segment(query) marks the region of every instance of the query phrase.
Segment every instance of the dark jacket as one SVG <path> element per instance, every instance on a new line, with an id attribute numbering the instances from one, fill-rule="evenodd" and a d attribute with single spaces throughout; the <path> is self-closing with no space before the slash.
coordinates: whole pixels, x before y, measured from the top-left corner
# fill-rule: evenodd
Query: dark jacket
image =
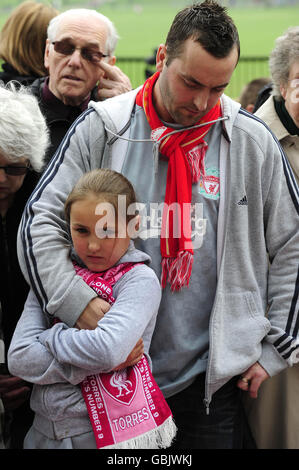
<path id="1" fill-rule="evenodd" d="M 23 310 L 23 307 L 29 291 L 29 287 L 22 274 L 18 261 L 16 245 L 17 234 L 18 228 L 25 205 L 38 180 L 38 175 L 34 172 L 29 172 L 25 178 L 23 184 L 15 196 L 13 204 L 9 209 L 5 217 L 0 217 L 0 256 L 1 260 L 0 281 L 0 299 L 3 318 L 2 322 L 6 351 L 7 351 L 17 322 Z"/>
<path id="2" fill-rule="evenodd" d="M 14 80 L 25 86 L 28 86 L 35 81 L 38 77 L 37 75 L 20 75 L 18 71 L 12 67 L 9 63 L 4 63 L 0 66 L 2 67 L 2 71 L 0 73 L 0 81 L 4 82 L 4 84 L 6 84 L 10 81 Z"/>
<path id="3" fill-rule="evenodd" d="M 52 95 L 50 100 L 45 100 L 43 92 L 43 88 L 47 77 L 36 79 L 31 86 L 32 93 L 37 97 L 41 111 L 46 119 L 50 134 L 50 145 L 47 151 L 45 161 L 48 163 L 56 151 L 63 138 L 70 127 L 83 111 L 82 107 L 72 106 L 66 105 L 56 97 Z M 95 93 L 93 93 L 91 99 L 95 99 Z"/>
<path id="4" fill-rule="evenodd" d="M 29 172 L 25 178 L 23 184 L 15 196 L 13 204 L 9 209 L 5 217 L 0 217 L 0 257 L 1 261 L 0 278 L 0 301 L 2 312 L 2 329 L 4 337 L 6 360 L 7 364 L 7 352 L 17 323 L 23 311 L 24 304 L 28 294 L 29 288 L 22 274 L 18 261 L 16 243 L 18 228 L 25 205 L 38 180 L 38 175 L 34 172 Z M 24 438 L 33 420 L 33 414 L 27 399 L 20 407 L 5 415 L 10 423 L 10 427 L 9 431 L 11 438 L 10 448 L 15 449 L 21 449 Z"/>

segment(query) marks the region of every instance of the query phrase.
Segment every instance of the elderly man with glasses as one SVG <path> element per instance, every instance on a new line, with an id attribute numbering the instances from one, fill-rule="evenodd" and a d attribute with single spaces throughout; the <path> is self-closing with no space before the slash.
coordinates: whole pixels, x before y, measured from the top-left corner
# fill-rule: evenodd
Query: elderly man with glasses
<path id="1" fill-rule="evenodd" d="M 50 130 L 51 144 L 48 150 L 46 159 L 49 160 L 55 152 L 67 131 L 76 118 L 86 109 L 90 100 L 98 101 L 129 91 L 131 87 L 130 79 L 115 65 L 116 58 L 113 54 L 118 40 L 118 36 L 114 26 L 108 18 L 94 10 L 82 9 L 73 9 L 62 13 L 51 20 L 48 29 L 48 38 L 46 44 L 44 63 L 49 72 L 49 77 L 38 79 L 33 83 L 31 88 L 34 95 L 38 98 L 42 112 L 46 118 Z"/>

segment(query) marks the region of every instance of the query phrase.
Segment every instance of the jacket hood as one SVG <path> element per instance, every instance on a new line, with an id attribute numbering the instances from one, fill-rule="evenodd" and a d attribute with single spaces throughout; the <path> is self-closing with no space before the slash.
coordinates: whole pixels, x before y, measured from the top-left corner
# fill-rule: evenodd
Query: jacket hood
<path id="1" fill-rule="evenodd" d="M 131 239 L 129 247 L 127 251 L 123 257 L 121 258 L 117 264 L 120 264 L 126 262 L 143 262 L 147 264 L 151 263 L 151 257 L 146 253 L 135 248 L 134 242 Z"/>
<path id="2" fill-rule="evenodd" d="M 227 95 L 223 94 L 221 98 L 221 105 L 223 116 L 227 116 L 230 118 L 224 121 L 223 120 L 223 125 L 224 131 L 229 140 L 230 141 L 231 141 L 234 124 L 240 109 L 241 105 L 237 102 L 233 100 L 229 97 Z"/>
<path id="3" fill-rule="evenodd" d="M 107 128 L 116 134 L 122 131 L 125 126 L 129 123 L 135 103 L 136 96 L 141 87 L 115 97 L 106 100 L 102 102 L 97 102 L 91 101 L 88 106 L 94 108 L 104 122 Z M 228 119 L 223 121 L 223 129 L 229 141 L 231 140 L 232 132 L 234 123 L 240 108 L 240 104 L 223 94 L 221 98 L 221 106 L 223 114 L 223 117 L 228 116 Z M 122 112 L 119 112 L 121 108 Z"/>

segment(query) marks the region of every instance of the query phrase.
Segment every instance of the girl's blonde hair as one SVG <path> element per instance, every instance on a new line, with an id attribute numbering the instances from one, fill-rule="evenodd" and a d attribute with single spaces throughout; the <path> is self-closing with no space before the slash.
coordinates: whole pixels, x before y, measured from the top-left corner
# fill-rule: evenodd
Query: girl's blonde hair
<path id="1" fill-rule="evenodd" d="M 47 30 L 50 20 L 59 13 L 52 7 L 44 4 L 31 1 L 26 1 L 21 4 L 15 9 L 7 20 L 2 29 L 0 35 L 0 56 L 3 60 L 11 65 L 21 75 L 31 75 L 44 76 L 48 73 L 44 65 L 44 54 L 47 36 Z"/>
<path id="2" fill-rule="evenodd" d="M 89 196 L 94 196 L 107 202 L 113 204 L 116 216 L 118 213 L 118 196 L 126 196 L 126 218 L 127 222 L 135 217 L 135 215 L 128 215 L 128 206 L 137 202 L 134 188 L 128 179 L 123 175 L 115 171 L 108 169 L 97 169 L 84 174 L 81 178 L 80 178 L 71 191 L 65 203 L 65 214 L 67 222 L 70 223 L 70 215 L 72 204 L 85 199 Z"/>

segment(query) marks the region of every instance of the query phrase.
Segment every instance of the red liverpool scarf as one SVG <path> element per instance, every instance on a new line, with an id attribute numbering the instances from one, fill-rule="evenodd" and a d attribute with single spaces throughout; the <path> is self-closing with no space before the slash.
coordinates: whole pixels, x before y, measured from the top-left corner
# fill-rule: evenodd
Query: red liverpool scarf
<path id="1" fill-rule="evenodd" d="M 81 390 L 85 401 L 98 449 L 108 448 L 127 449 L 153 449 L 169 447 L 176 433 L 176 428 L 168 405 L 152 374 L 146 357 L 144 356 L 135 366 L 109 373 L 102 373 L 88 376 L 81 384 Z M 113 294 L 113 285 L 126 273 L 139 263 L 124 263 L 111 268 L 104 272 L 92 272 L 87 269 L 80 267 L 74 263 L 76 274 L 81 276 L 86 283 L 97 292 L 98 296 L 104 299 L 112 305 L 115 301 Z"/>
<path id="2" fill-rule="evenodd" d="M 216 120 L 221 116 L 220 100 L 196 125 L 209 123 L 201 127 L 174 133 L 174 129 L 164 125 L 158 117 L 153 104 L 153 88 L 159 76 L 159 71 L 145 82 L 144 87 L 137 93 L 136 103 L 143 108 L 152 131 L 152 139 L 159 142 L 159 152 L 169 159 L 168 167 L 165 198 L 162 217 L 162 227 L 160 241 L 160 245 L 162 260 L 162 274 L 161 281 L 163 289 L 169 281 L 172 291 L 179 290 L 184 286 L 188 286 L 191 274 L 193 261 L 193 250 L 191 238 L 192 231 L 191 226 L 191 211 L 192 183 L 198 182 L 201 174 L 204 175 L 204 158 L 207 146 L 203 139 L 213 124 L 208 122 Z"/>

